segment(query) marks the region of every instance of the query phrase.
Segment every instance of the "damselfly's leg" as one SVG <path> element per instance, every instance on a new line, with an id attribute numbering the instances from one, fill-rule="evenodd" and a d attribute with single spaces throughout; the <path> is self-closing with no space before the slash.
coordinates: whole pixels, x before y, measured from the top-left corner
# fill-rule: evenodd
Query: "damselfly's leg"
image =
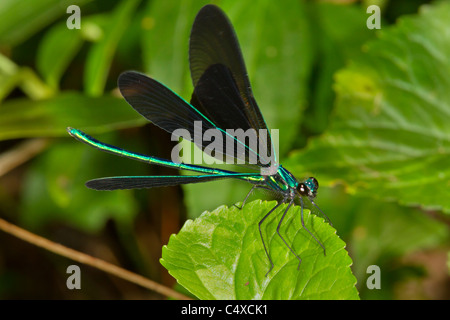
<path id="1" fill-rule="evenodd" d="M 282 240 L 289 249 L 295 256 L 299 261 L 298 267 L 297 269 L 298 271 L 302 260 L 293 250 L 288 244 L 282 236 L 279 231 L 283 220 L 286 214 L 294 202 L 294 199 L 292 199 L 289 203 L 288 207 L 287 207 L 282 216 L 279 222 L 276 230 L 278 235 L 279 235 Z"/>
<path id="2" fill-rule="evenodd" d="M 323 244 L 314 236 L 312 232 L 309 231 L 306 227 L 304 222 L 303 211 L 304 203 L 303 205 L 303 200 L 300 196 L 301 208 L 301 222 L 302 226 L 314 239 L 322 248 L 324 252 L 324 256 L 326 256 L 326 250 Z"/>
<path id="3" fill-rule="evenodd" d="M 261 225 L 270 214 L 284 202 L 278 202 L 276 206 L 269 211 L 260 221 L 258 224 L 259 231 L 260 235 L 263 245 L 266 255 L 267 256 L 271 266 L 270 265 L 270 269 L 268 271 L 265 276 L 267 276 L 269 272 L 273 269 L 274 265 L 271 259 L 268 251 L 265 244 L 262 233 L 261 229 Z"/>
<path id="4" fill-rule="evenodd" d="M 325 215 L 325 214 L 316 204 L 313 200 L 310 200 L 311 202 L 319 211 L 326 219 L 331 226 L 333 226 L 333 225 L 327 215 Z"/>
<path id="5" fill-rule="evenodd" d="M 255 189 L 257 188 L 271 190 L 270 188 L 263 186 L 257 185 L 253 185 L 252 187 L 244 199 L 242 205 L 240 206 L 235 205 L 237 204 L 232 204 L 239 209 L 242 209 L 244 206 L 246 202 Z"/>
<path id="6" fill-rule="evenodd" d="M 255 188 L 257 188 L 257 185 L 253 185 L 252 187 L 244 199 L 242 205 L 240 206 L 235 205 L 237 204 L 232 204 L 236 207 L 241 210 L 244 206 L 250 195 L 251 195 Z"/>

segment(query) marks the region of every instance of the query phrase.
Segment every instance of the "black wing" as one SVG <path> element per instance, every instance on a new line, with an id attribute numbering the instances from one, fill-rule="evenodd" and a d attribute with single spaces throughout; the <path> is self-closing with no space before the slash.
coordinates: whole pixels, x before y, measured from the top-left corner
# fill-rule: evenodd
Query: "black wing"
<path id="1" fill-rule="evenodd" d="M 245 156 L 249 155 L 256 159 L 258 158 L 257 151 L 250 148 L 242 142 L 218 126 L 211 120 L 192 105 L 188 103 L 175 93 L 159 82 L 140 73 L 132 71 L 127 71 L 120 75 L 118 81 L 118 85 L 122 95 L 131 106 L 140 114 L 164 130 L 178 137 L 188 138 L 203 150 L 207 149 L 211 155 L 221 160 L 226 161 L 225 157 L 231 157 L 239 160 L 244 164 L 249 161 L 238 151 L 246 150 Z M 206 131 L 214 128 L 214 132 L 218 137 L 213 136 L 210 141 L 203 139 L 205 135 Z M 181 131 L 174 131 L 178 129 L 184 129 L 188 131 L 190 137 L 186 137 Z M 238 148 L 230 149 L 225 146 L 228 145 L 238 145 L 243 148 Z M 212 147 L 212 141 L 217 143 Z M 211 148 L 220 145 L 212 151 Z M 221 138 L 218 142 L 214 140 Z"/>
<path id="2" fill-rule="evenodd" d="M 236 159 L 238 164 L 245 164 L 255 167 L 268 167 L 273 164 L 272 143 L 266 125 L 253 96 L 238 43 L 231 24 L 221 10 L 215 6 L 207 5 L 198 12 L 191 34 L 190 49 L 190 62 L 195 88 L 191 104 L 157 81 L 137 72 L 129 71 L 121 74 L 118 80 L 119 89 L 126 100 L 136 111 L 156 125 L 172 134 L 180 136 L 176 129 L 186 129 L 190 135 L 189 139 L 204 151 L 221 160 L 225 160 L 229 157 Z M 227 129 L 247 131 L 249 129 L 256 129 L 248 134 L 230 134 Z M 209 141 L 203 138 L 210 128 L 215 133 Z M 264 129 L 263 135 L 258 131 Z M 201 125 L 201 131 L 197 125 Z"/>
<path id="3" fill-rule="evenodd" d="M 214 5 L 207 5 L 198 12 L 191 31 L 189 52 L 191 75 L 194 87 L 194 92 L 190 103 L 220 128 L 225 129 L 241 129 L 245 131 L 249 129 L 254 129 L 257 137 L 258 151 L 258 165 L 264 167 L 272 165 L 276 158 L 272 153 L 273 147 L 269 132 L 263 117 L 254 98 L 245 65 L 236 35 L 230 22 L 222 10 Z M 251 153 L 247 153 L 245 157 L 248 164 Z M 260 129 L 265 130 L 266 136 L 260 134 Z M 239 141 L 245 144 L 250 145 L 245 141 Z"/>
<path id="4" fill-rule="evenodd" d="M 136 189 L 157 187 L 174 186 L 184 184 L 199 183 L 230 178 L 240 179 L 245 175 L 234 174 L 236 175 L 206 175 L 184 176 L 127 176 L 109 177 L 96 179 L 86 182 L 86 186 L 91 189 L 100 190 Z"/>

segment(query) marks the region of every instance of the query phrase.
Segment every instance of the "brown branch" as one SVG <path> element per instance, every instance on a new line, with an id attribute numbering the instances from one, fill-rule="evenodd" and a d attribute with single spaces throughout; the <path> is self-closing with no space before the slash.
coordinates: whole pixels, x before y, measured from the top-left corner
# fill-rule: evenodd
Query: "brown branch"
<path id="1" fill-rule="evenodd" d="M 7 233 L 44 249 L 81 263 L 85 264 L 116 276 L 166 296 L 182 300 L 186 300 L 191 299 L 186 296 L 172 289 L 155 282 L 135 273 L 129 271 L 102 260 L 83 253 L 64 246 L 37 235 L 14 225 L 0 218 L 0 229 Z"/>
<path id="2" fill-rule="evenodd" d="M 45 149 L 49 143 L 48 139 L 37 138 L 35 139 L 27 140 L 19 144 L 11 150 L 5 152 L 0 155 L 0 176 L 4 175 L 13 169 L 24 163 Z"/>

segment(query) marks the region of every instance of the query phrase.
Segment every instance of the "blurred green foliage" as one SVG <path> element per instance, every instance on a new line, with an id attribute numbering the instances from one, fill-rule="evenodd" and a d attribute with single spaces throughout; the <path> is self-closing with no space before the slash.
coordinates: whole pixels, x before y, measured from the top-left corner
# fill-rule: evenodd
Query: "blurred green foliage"
<path id="1" fill-rule="evenodd" d="M 423 6 L 427 1 L 376 1 L 382 8 L 382 31 L 370 30 L 366 27 L 368 1 L 335 4 L 324 1 L 225 1 L 214 1 L 227 13 L 237 32 L 257 101 L 270 128 L 280 129 L 281 162 L 299 178 L 313 174 L 321 183 L 317 203 L 330 218 L 352 259 L 361 299 L 446 299 L 450 298 L 448 261 L 449 241 L 449 148 L 450 98 L 448 93 L 450 70 L 448 59 L 450 6 L 446 0 Z M 175 282 L 160 265 L 161 249 L 172 233 L 178 232 L 186 217 L 196 218 L 204 211 L 241 201 L 249 189 L 248 185 L 225 181 L 209 184 L 151 190 L 96 192 L 85 188 L 84 181 L 102 176 L 152 174 L 174 174 L 170 170 L 148 166 L 98 152 L 70 139 L 65 130 L 67 126 L 79 128 L 101 140 L 134 151 L 168 158 L 173 145 L 168 134 L 146 122 L 121 99 L 116 89 L 116 79 L 121 72 L 131 69 L 142 71 L 159 80 L 188 100 L 192 91 L 188 65 L 188 37 L 196 12 L 209 1 L 191 0 L 169 1 L 118 1 L 3 0 L 0 10 L 0 170 L 4 155 L 17 148 L 23 140 L 31 138 L 49 139 L 48 147 L 30 160 L 0 176 L 0 217 L 74 248 L 120 265 L 170 286 Z M 72 263 L 0 232 L 0 298 L 161 298 L 157 295 L 83 266 L 83 290 L 75 293 L 65 289 L 65 268 Z M 381 290 L 370 290 L 366 287 L 367 267 L 374 264 L 381 267 Z M 68 29 L 66 8 L 74 4 L 81 7 L 81 29 Z"/>

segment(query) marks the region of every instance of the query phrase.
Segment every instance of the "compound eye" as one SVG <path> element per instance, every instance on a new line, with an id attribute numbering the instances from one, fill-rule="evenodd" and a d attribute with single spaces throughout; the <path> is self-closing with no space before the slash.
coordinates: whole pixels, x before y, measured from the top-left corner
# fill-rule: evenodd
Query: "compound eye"
<path id="1" fill-rule="evenodd" d="M 307 186 L 303 183 L 299 183 L 296 189 L 298 193 L 302 196 L 308 196 L 309 194 L 309 190 Z"/>
<path id="2" fill-rule="evenodd" d="M 313 178 L 315 177 L 311 177 L 307 180 L 313 181 L 312 182 L 315 186 L 315 188 L 313 189 L 317 190 L 319 188 L 319 184 L 317 180 L 318 179 Z"/>

